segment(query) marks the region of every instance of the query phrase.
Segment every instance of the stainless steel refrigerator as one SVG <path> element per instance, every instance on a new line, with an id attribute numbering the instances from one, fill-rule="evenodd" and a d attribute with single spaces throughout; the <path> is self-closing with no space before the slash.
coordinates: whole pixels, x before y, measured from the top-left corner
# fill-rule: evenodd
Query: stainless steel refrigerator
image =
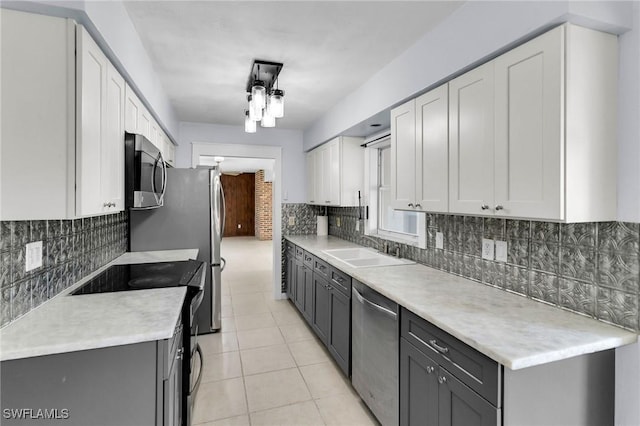
<path id="1" fill-rule="evenodd" d="M 220 244 L 224 227 L 225 203 L 219 168 L 215 167 L 209 169 L 185 169 L 171 168 L 167 169 L 166 191 L 163 206 L 149 210 L 130 210 L 130 251 L 139 251 L 199 248 L 198 260 L 206 261 L 211 266 L 206 278 L 204 299 L 197 312 L 194 324 L 197 328 L 197 334 L 203 334 L 218 331 L 221 327 L 221 274 L 224 260 L 221 256 Z"/>

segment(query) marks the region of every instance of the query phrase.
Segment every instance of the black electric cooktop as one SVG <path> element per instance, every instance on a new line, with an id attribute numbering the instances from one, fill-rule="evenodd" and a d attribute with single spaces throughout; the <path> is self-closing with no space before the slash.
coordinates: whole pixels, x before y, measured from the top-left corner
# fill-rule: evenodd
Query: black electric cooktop
<path id="1" fill-rule="evenodd" d="M 167 287 L 174 287 L 188 285 L 203 262 L 194 260 L 186 261 L 117 265 L 113 265 L 71 293 L 73 295 L 139 290 Z"/>

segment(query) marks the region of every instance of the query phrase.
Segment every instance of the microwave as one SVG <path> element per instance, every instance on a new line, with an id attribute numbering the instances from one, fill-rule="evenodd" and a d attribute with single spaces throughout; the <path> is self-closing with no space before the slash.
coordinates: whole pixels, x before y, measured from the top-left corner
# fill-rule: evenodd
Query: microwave
<path id="1" fill-rule="evenodd" d="M 131 209 L 151 209 L 161 207 L 166 189 L 167 165 L 160 150 L 144 136 L 139 134 L 125 133 L 125 207 Z"/>

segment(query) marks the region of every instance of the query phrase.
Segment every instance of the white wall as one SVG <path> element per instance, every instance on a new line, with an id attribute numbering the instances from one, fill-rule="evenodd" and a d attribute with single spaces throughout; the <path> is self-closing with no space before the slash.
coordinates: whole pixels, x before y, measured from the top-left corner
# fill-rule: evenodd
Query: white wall
<path id="1" fill-rule="evenodd" d="M 176 167 L 191 167 L 192 143 L 208 143 L 254 145 L 282 146 L 282 203 L 300 203 L 305 201 L 305 157 L 302 147 L 302 132 L 298 130 L 290 130 L 274 128 L 265 129 L 258 127 L 257 132 L 253 134 L 246 133 L 243 126 L 235 126 L 198 123 L 181 122 L 179 126 L 179 145 L 176 151 Z"/>
<path id="2" fill-rule="evenodd" d="M 304 132 L 304 149 L 308 150 L 328 140 L 373 115 L 403 102 L 451 77 L 508 49 L 519 41 L 556 24 L 567 21 L 617 33 L 628 30 L 634 24 L 631 14 L 632 2 L 571 2 L 563 1 L 541 2 L 496 2 L 472 1 L 463 5 L 442 23 L 424 36 L 408 49 L 379 71 L 359 88 L 348 95 Z"/>
<path id="3" fill-rule="evenodd" d="M 84 25 L 112 62 L 130 84 L 137 90 L 139 95 L 167 133 L 177 142 L 178 128 L 178 121 L 168 98 L 153 67 L 152 63 L 122 2 L 118 0 L 104 1 L 72 1 L 51 0 L 44 2 L 2 1 L 2 7 L 61 17 L 71 18 L 80 24 Z"/>

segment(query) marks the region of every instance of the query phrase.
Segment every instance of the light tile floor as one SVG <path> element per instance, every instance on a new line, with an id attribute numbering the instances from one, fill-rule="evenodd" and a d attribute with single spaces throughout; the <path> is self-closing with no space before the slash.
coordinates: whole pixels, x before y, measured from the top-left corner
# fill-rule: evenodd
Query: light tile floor
<path id="1" fill-rule="evenodd" d="M 288 300 L 274 300 L 272 293 L 272 247 L 270 241 L 262 242 L 249 236 L 223 239 L 222 252 L 228 263 L 223 273 L 222 298 L 222 332 L 198 337 L 204 356 L 203 378 L 196 399 L 194 413 L 194 425 L 206 426 L 231 425 L 338 425 L 353 426 L 378 424 L 320 342 L 300 314 Z"/>

